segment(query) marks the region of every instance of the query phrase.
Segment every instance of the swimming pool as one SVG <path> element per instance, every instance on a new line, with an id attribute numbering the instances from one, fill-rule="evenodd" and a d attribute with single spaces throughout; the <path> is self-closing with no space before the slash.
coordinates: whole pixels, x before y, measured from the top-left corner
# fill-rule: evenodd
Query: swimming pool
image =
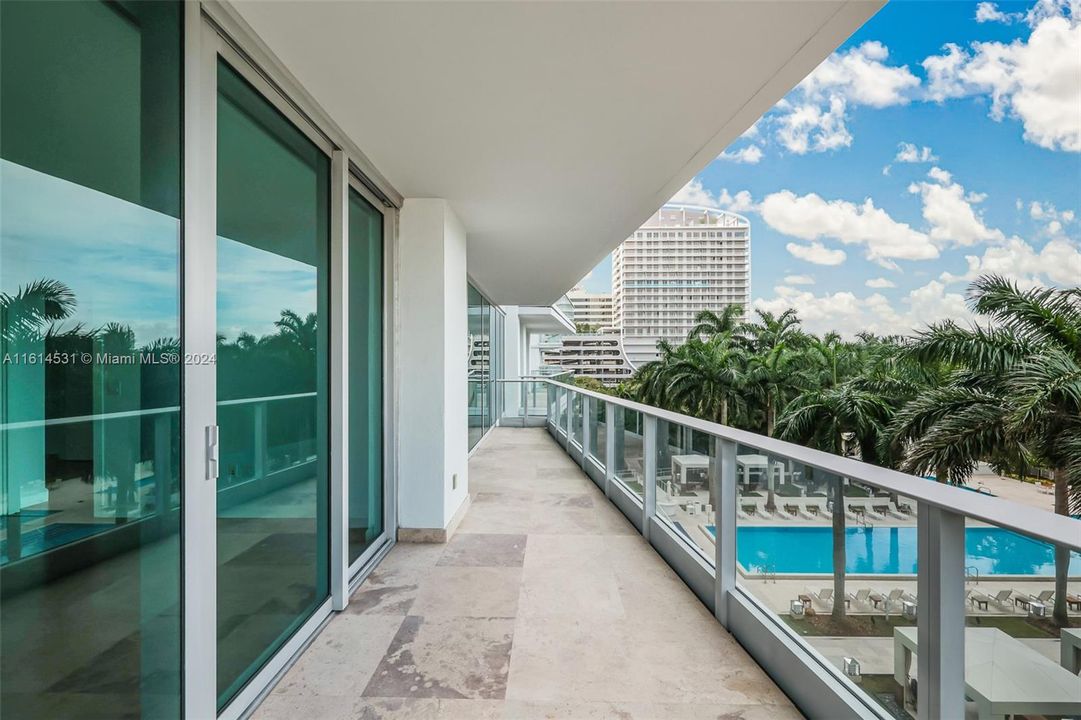
<path id="1" fill-rule="evenodd" d="M 749 572 L 765 571 L 790 574 L 832 574 L 832 529 L 828 527 L 796 527 L 744 526 L 737 529 L 737 554 L 739 563 Z M 1031 539 L 1002 528 L 966 528 L 966 566 L 977 569 L 980 575 L 1054 575 L 1054 559 L 1051 545 Z M 846 527 L 846 572 L 865 574 L 916 574 L 917 529 L 913 527 Z M 1071 554 L 1070 576 L 1081 576 L 1081 553 Z M 708 526 L 709 533 L 715 534 L 714 526 Z"/>

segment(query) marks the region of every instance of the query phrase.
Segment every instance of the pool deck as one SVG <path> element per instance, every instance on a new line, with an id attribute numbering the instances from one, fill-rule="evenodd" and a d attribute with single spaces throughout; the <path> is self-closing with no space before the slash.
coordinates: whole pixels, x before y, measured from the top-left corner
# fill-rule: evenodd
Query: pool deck
<path id="1" fill-rule="evenodd" d="M 792 703 L 543 429 L 495 428 L 469 461 L 469 486 L 473 501 L 457 532 L 447 544 L 398 544 L 354 594 L 346 611 L 335 616 L 255 712 L 255 720 L 493 719 L 698 720 L 729 718 L 783 720 L 802 717 Z"/>

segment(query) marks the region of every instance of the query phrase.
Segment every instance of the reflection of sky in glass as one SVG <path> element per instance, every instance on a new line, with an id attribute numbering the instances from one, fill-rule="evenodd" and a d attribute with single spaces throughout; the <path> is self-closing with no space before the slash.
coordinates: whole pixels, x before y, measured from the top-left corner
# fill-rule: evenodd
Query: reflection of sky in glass
<path id="1" fill-rule="evenodd" d="M 282 310 L 291 310 L 303 318 L 317 310 L 317 272 L 314 266 L 219 236 L 217 246 L 218 277 L 217 286 L 217 331 L 228 340 L 234 340 L 243 331 L 259 337 L 277 332 L 274 322 L 280 318 Z"/>
<path id="2" fill-rule="evenodd" d="M 77 307 L 65 326 L 81 323 L 92 330 L 112 321 L 130 326 L 135 334 L 139 345 L 164 337 L 179 337 L 179 220 L 115 197 L 0 159 L 0 291 L 14 295 L 20 287 L 41 278 L 63 281 L 75 294 Z"/>

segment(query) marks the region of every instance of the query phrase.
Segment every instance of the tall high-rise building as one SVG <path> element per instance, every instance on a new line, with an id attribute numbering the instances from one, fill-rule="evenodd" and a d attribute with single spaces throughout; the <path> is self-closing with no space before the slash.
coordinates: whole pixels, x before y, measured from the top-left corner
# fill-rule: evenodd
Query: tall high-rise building
<path id="1" fill-rule="evenodd" d="M 626 356 L 635 367 L 657 358 L 656 343 L 663 339 L 675 345 L 681 344 L 693 327 L 696 314 L 703 309 L 719 310 L 734 304 L 746 309 L 750 300 L 750 223 L 745 217 L 725 210 L 678 204 L 666 204 L 614 251 L 612 269 L 614 323 L 620 331 Z"/>
<path id="2" fill-rule="evenodd" d="M 611 293 L 598 293 L 586 291 L 580 287 L 576 287 L 565 295 L 574 307 L 574 315 L 575 323 L 580 326 L 589 326 L 594 332 L 607 333 L 614 331 L 613 297 Z"/>

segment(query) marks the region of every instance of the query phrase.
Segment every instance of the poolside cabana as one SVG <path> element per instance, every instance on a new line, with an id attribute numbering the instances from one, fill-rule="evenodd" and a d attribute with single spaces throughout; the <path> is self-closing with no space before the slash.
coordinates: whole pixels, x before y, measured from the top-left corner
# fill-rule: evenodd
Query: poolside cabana
<path id="1" fill-rule="evenodd" d="M 1081 714 L 1081 679 L 1035 650 L 998 629 L 990 628 L 965 628 L 964 673 L 966 696 L 975 702 L 980 720 L 994 720 L 1014 715 L 1028 715 L 1073 716 Z M 894 678 L 904 689 L 906 707 L 914 700 L 908 683 L 913 654 L 918 654 L 918 627 L 896 627 L 894 631 Z"/>

